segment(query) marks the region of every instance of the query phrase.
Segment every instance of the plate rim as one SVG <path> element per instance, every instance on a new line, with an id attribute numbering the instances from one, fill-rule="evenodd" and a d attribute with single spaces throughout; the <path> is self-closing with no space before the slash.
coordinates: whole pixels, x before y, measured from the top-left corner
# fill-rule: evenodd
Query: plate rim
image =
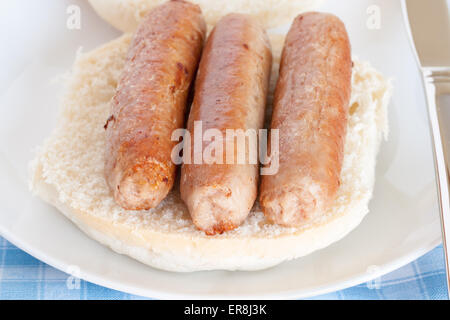
<path id="1" fill-rule="evenodd" d="M 237 299 L 241 300 L 250 299 L 299 299 L 317 296 L 341 290 L 373 280 L 402 267 L 413 261 L 432 250 L 441 244 L 441 237 L 439 234 L 436 238 L 431 240 L 426 244 L 408 253 L 398 257 L 382 265 L 378 265 L 379 270 L 371 273 L 364 272 L 356 274 L 336 280 L 329 284 L 320 286 L 313 290 L 297 289 L 281 291 L 259 295 L 251 294 L 219 294 L 215 293 L 203 294 L 187 294 L 161 290 L 148 289 L 142 290 L 132 286 L 128 287 L 122 283 L 88 272 L 81 272 L 78 278 L 107 288 L 143 297 L 154 299 L 172 299 L 176 300 L 185 299 L 218 300 L 222 300 Z M 41 250 L 37 249 L 23 241 L 9 232 L 0 224 L 0 235 L 15 246 L 37 259 L 67 274 L 68 265 L 60 259 L 47 255 Z"/>

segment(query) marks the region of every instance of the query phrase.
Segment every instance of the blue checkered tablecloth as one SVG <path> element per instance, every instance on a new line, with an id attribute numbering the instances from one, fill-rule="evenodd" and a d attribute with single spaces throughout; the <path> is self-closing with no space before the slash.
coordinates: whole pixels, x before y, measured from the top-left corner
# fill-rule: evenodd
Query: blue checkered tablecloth
<path id="1" fill-rule="evenodd" d="M 0 299 L 110 299 L 115 300 L 128 299 L 146 299 L 146 298 L 105 288 L 82 280 L 72 278 L 67 274 L 52 267 L 36 259 L 0 237 Z M 447 294 L 445 283 L 445 270 L 442 245 L 434 249 L 417 260 L 395 271 L 369 283 L 365 283 L 343 290 L 311 298 L 314 299 L 447 299 Z"/>

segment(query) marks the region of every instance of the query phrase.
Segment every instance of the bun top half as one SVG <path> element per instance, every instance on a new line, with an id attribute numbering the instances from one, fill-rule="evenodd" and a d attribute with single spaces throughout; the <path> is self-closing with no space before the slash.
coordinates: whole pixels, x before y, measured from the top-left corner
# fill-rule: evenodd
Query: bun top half
<path id="1" fill-rule="evenodd" d="M 221 17 L 229 13 L 234 12 L 250 14 L 254 15 L 264 27 L 268 29 L 290 24 L 294 17 L 303 12 L 317 9 L 324 0 L 216 0 L 191 0 L 190 2 L 198 4 L 201 8 L 209 30 L 214 26 Z M 88 0 L 99 16 L 116 28 L 124 32 L 134 32 L 142 19 L 150 9 L 167 1 L 168 0 Z"/>

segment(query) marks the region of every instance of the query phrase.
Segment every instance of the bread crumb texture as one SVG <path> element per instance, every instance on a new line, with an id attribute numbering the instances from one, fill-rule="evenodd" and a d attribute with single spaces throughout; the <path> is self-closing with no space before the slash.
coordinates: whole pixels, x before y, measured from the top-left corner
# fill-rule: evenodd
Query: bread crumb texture
<path id="1" fill-rule="evenodd" d="M 322 220 L 299 228 L 286 228 L 267 223 L 257 201 L 243 225 L 236 229 L 219 235 L 208 236 L 194 227 L 187 210 L 181 199 L 177 185 L 157 208 L 144 211 L 126 211 L 116 204 L 104 178 L 105 124 L 109 116 L 111 100 L 123 67 L 131 35 L 125 35 L 91 52 L 78 54 L 68 80 L 60 111 L 58 124 L 53 133 L 38 150 L 35 160 L 30 164 L 31 174 L 31 187 L 35 193 L 61 210 L 88 234 L 119 252 L 128 254 L 145 263 L 164 269 L 179 271 L 215 269 L 258 269 L 300 256 L 327 245 L 341 238 L 358 224 L 368 211 L 368 204 L 372 195 L 376 155 L 380 141 L 387 132 L 387 107 L 391 90 L 390 82 L 385 79 L 367 63 L 354 58 L 351 102 L 340 187 L 335 203 Z M 283 40 L 281 36 L 272 36 L 274 62 L 271 86 L 271 93 L 274 88 Z M 278 246 L 270 240 L 283 239 L 290 242 L 281 241 Z M 331 231 L 326 228 L 335 224 Z"/>

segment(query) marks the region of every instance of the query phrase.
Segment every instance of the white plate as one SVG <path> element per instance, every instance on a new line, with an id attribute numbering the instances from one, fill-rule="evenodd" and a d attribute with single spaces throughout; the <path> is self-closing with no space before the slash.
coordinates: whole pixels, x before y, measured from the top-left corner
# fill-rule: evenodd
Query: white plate
<path id="1" fill-rule="evenodd" d="M 346 23 L 355 53 L 362 59 L 368 60 L 385 75 L 394 79 L 395 92 L 389 109 L 390 125 L 390 139 L 382 145 L 377 164 L 375 193 L 370 205 L 371 211 L 358 228 L 342 240 L 309 256 L 259 272 L 202 272 L 183 274 L 158 271 L 111 251 L 87 237 L 54 208 L 31 196 L 27 186 L 27 163 L 33 156 L 32 150 L 49 135 L 55 123 L 58 99 L 61 93 L 61 84 L 54 79 L 69 69 L 79 45 L 86 51 L 114 38 L 119 34 L 96 16 L 84 0 L 3 1 L 0 5 L 0 19 L 5 27 L 0 28 L 2 71 L 0 77 L 0 233 L 10 241 L 32 255 L 61 270 L 76 272 L 81 278 L 108 287 L 140 295 L 158 298 L 280 298 L 305 297 L 337 290 L 370 280 L 410 262 L 440 243 L 440 232 L 431 148 L 422 85 L 407 39 L 398 1 L 327 0 L 322 10 L 335 13 Z M 66 29 L 67 6 L 74 3 L 81 8 L 81 30 Z M 367 20 L 379 9 L 380 29 L 367 28 Z"/>

